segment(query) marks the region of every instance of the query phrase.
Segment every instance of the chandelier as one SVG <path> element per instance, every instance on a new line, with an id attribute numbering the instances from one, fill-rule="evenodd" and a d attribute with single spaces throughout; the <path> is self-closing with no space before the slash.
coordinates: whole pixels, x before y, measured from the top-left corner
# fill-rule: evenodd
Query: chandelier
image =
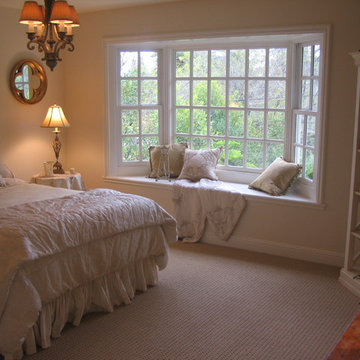
<path id="1" fill-rule="evenodd" d="M 29 40 L 26 47 L 30 50 L 34 50 L 37 46 L 39 52 L 44 54 L 43 61 L 44 59 L 52 72 L 57 63 L 62 60 L 59 55 L 61 49 L 66 49 L 69 51 L 74 51 L 73 38 L 73 27 L 80 27 L 78 16 L 74 7 L 68 4 L 67 1 L 44 0 L 44 6 L 38 5 L 36 1 L 25 1 L 20 17 L 19 22 L 28 25 L 27 35 Z"/>

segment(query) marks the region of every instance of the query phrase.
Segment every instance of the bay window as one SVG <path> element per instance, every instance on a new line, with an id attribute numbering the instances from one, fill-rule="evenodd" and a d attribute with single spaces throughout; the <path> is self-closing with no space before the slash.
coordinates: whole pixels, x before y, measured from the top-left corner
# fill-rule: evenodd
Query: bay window
<path id="1" fill-rule="evenodd" d="M 191 149 L 207 149 L 222 146 L 223 150 L 218 167 L 220 179 L 236 182 L 249 182 L 279 156 L 303 165 L 300 183 L 309 189 L 308 193 L 314 200 L 318 200 L 321 165 L 322 102 L 322 93 L 324 77 L 325 32 L 225 37 L 185 40 L 179 39 L 142 42 L 108 43 L 108 175 L 114 176 L 146 174 L 149 158 L 148 149 L 150 145 L 186 142 Z"/>

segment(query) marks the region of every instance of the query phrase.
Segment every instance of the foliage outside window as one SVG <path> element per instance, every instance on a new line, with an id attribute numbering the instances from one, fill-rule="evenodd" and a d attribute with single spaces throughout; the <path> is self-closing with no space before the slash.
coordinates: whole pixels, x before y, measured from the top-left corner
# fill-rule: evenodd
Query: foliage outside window
<path id="1" fill-rule="evenodd" d="M 118 101 L 119 107 L 119 119 L 121 135 L 119 140 L 121 144 L 120 149 L 122 162 L 135 162 L 149 160 L 148 150 L 149 146 L 159 143 L 160 119 L 159 100 L 158 91 L 159 87 L 158 66 L 158 51 L 119 51 L 119 57 L 120 65 Z"/>
<path id="2" fill-rule="evenodd" d="M 176 141 L 187 142 L 193 149 L 202 149 L 223 146 L 224 150 L 220 164 L 230 167 L 253 169 L 263 169 L 271 163 L 275 158 L 284 154 L 285 129 L 285 113 L 287 98 L 287 48 L 279 47 L 265 48 L 235 48 L 215 50 L 202 50 L 176 51 L 175 62 L 175 111 L 176 127 L 175 131 Z"/>

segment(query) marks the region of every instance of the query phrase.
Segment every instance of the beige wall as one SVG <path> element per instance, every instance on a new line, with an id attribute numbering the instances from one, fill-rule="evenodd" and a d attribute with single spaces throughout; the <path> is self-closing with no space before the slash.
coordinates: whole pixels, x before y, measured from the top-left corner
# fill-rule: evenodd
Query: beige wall
<path id="1" fill-rule="evenodd" d="M 63 78 L 64 70 L 62 65 L 52 73 L 46 68 L 45 70 L 48 78 L 48 89 L 46 95 L 39 104 L 27 105 L 18 102 L 12 95 L 9 85 L 9 78 L 12 67 L 20 60 L 30 58 L 42 63 L 38 52 L 26 50 L 26 26 L 18 23 L 19 14 L 20 10 L 16 10 L 0 7 L 0 95 L 0 159 L 14 172 L 17 177 L 29 180 L 33 174 L 42 172 L 42 162 L 49 160 L 54 160 L 54 153 L 51 146 L 53 135 L 50 129 L 42 129 L 40 125 L 46 114 L 47 108 L 55 103 L 63 105 L 64 101 L 64 88 Z M 64 146 L 60 156 L 62 162 L 66 160 L 66 129 L 61 135 L 61 139 Z"/>
<path id="2" fill-rule="evenodd" d="M 345 244 L 348 192 L 350 173 L 355 98 L 355 67 L 348 53 L 360 48 L 358 15 L 360 11 L 360 3 L 356 0 L 305 0 L 301 1 L 289 0 L 188 0 L 188 1 L 130 8 L 94 13 L 80 14 L 81 26 L 75 33 L 75 52 L 64 57 L 64 62 L 51 74 L 47 71 L 49 78 L 49 92 L 39 105 L 22 105 L 14 100 L 7 87 L 8 74 L 12 64 L 19 58 L 36 54 L 25 51 L 24 28 L 17 24 L 18 11 L 1 9 L 0 33 L 2 37 L 0 67 L 2 88 L 1 92 L 0 155 L 21 177 L 28 177 L 38 169 L 40 163 L 54 156 L 49 148 L 52 135 L 39 126 L 48 106 L 54 102 L 64 101 L 64 108 L 72 126 L 63 135 L 65 141 L 61 156 L 67 167 L 74 167 L 82 173 L 89 188 L 110 186 L 101 179 L 105 174 L 105 118 L 106 114 L 104 38 L 113 37 L 190 32 L 195 34 L 200 31 L 244 30 L 330 24 L 331 30 L 325 146 L 324 200 L 327 206 L 320 209 L 273 204 L 251 201 L 229 245 L 241 247 L 252 242 L 268 248 L 290 251 L 317 253 L 335 258 L 343 253 Z M 152 197 L 170 209 L 170 192 L 142 189 L 134 186 L 121 187 L 113 185 L 118 189 Z M 11 32 L 11 44 L 4 43 Z"/>

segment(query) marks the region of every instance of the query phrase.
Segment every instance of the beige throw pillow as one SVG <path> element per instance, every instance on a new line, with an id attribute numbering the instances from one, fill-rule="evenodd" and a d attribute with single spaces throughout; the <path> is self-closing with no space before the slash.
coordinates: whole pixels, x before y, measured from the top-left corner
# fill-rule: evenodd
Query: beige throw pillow
<path id="1" fill-rule="evenodd" d="M 194 150 L 186 149 L 185 151 L 184 164 L 180 175 L 177 179 L 186 179 L 190 180 L 194 182 L 198 181 L 203 178 L 214 180 L 218 180 L 215 170 L 217 164 L 221 154 L 222 147 L 210 150 Z"/>
<path id="2" fill-rule="evenodd" d="M 273 163 L 269 165 L 269 167 L 265 169 L 263 173 L 258 176 L 254 181 L 249 184 L 249 188 L 260 190 L 272 195 L 278 196 L 284 194 L 289 187 L 296 178 L 301 170 L 302 166 L 297 164 L 285 161 L 281 158 L 276 158 Z"/>
<path id="3" fill-rule="evenodd" d="M 178 144 L 149 146 L 150 166 L 150 171 L 149 178 L 155 178 L 165 176 L 163 169 L 159 169 L 158 173 L 159 164 L 161 166 L 164 164 L 160 164 L 161 152 L 162 149 L 168 149 L 169 163 L 170 177 L 174 178 L 178 177 L 182 169 L 184 160 L 184 152 L 187 147 L 187 143 L 180 143 Z"/>

